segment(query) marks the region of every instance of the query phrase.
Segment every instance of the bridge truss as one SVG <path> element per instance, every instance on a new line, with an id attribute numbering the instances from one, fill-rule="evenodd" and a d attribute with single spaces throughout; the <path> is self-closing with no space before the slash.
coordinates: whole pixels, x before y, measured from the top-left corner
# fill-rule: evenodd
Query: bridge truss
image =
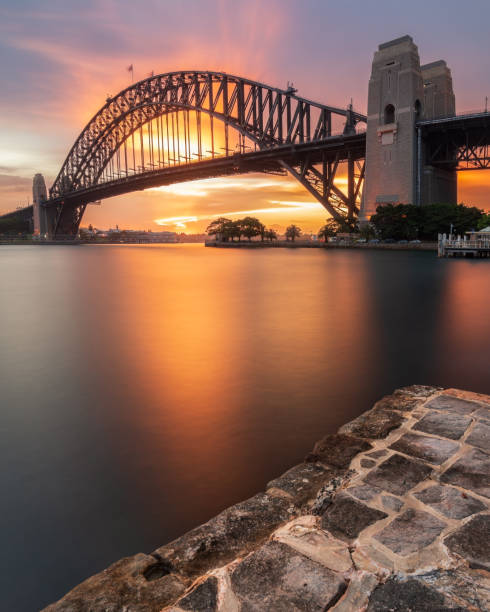
<path id="1" fill-rule="evenodd" d="M 70 151 L 50 191 L 49 200 L 43 206 L 51 211 L 51 235 L 75 236 L 85 209 L 89 202 L 131 191 L 182 181 L 234 173 L 255 172 L 291 173 L 337 220 L 352 219 L 358 214 L 364 174 L 365 134 L 356 130 L 357 124 L 366 122 L 366 117 L 352 110 L 322 105 L 297 96 L 294 89 L 281 90 L 256 82 L 223 73 L 194 71 L 168 73 L 146 79 L 107 99 L 106 104 L 87 124 Z M 347 177 L 347 190 L 340 189 L 335 182 L 342 169 Z"/>
<path id="2" fill-rule="evenodd" d="M 425 163 L 431 165 L 460 171 L 471 170 L 490 169 L 490 113 L 486 112 L 475 113 L 419 122 L 416 126 L 422 130 L 422 137 L 426 145 L 426 156 Z"/>

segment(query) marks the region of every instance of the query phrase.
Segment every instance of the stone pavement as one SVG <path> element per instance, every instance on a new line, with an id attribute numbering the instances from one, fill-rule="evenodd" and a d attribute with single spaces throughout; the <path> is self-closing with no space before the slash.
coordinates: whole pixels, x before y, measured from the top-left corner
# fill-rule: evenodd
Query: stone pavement
<path id="1" fill-rule="evenodd" d="M 148 555 L 141 554 L 119 561 L 100 574 L 90 578 L 45 610 L 58 611 L 272 612 L 355 611 L 490 611 L 490 397 L 457 390 L 415 386 L 397 390 L 377 403 L 374 408 L 318 442 L 305 461 L 269 483 L 265 491 L 222 512 L 219 516 Z"/>

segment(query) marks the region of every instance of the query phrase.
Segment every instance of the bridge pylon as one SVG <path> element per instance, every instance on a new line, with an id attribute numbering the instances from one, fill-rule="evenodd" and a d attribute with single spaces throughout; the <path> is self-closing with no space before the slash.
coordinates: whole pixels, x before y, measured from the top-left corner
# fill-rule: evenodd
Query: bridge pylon
<path id="1" fill-rule="evenodd" d="M 42 174 L 38 173 L 34 176 L 33 183 L 33 218 L 34 234 L 43 238 L 47 237 L 51 238 L 54 232 L 55 214 L 54 210 L 42 205 L 48 200 L 47 191 L 45 180 Z"/>
<path id="2" fill-rule="evenodd" d="M 426 204 L 441 202 L 457 203 L 456 181 L 456 172 L 452 169 L 444 170 L 425 164 L 425 146 L 416 122 L 454 113 L 454 97 L 450 72 L 443 60 L 421 66 L 418 49 L 409 35 L 379 45 L 374 55 L 368 93 L 368 110 L 366 144 L 366 178 L 360 220 L 365 222 L 375 213 L 378 205 L 391 203 Z"/>

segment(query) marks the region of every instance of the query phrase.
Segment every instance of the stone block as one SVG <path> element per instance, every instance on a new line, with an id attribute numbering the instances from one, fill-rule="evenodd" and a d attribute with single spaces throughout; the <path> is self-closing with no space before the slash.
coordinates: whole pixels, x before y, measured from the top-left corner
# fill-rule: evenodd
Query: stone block
<path id="1" fill-rule="evenodd" d="M 372 447 L 368 442 L 360 438 L 339 433 L 326 436 L 316 443 L 312 452 L 306 458 L 306 462 L 320 462 L 329 466 L 344 469 L 349 467 L 351 461 L 357 454 L 368 450 Z"/>
<path id="2" fill-rule="evenodd" d="M 345 472 L 343 476 L 336 477 L 330 481 L 320 489 L 313 503 L 310 508 L 311 515 L 319 516 L 322 515 L 332 502 L 338 490 L 345 485 L 352 473 L 350 470 Z"/>
<path id="3" fill-rule="evenodd" d="M 351 612 L 364 610 L 368 603 L 370 595 L 379 582 L 375 575 L 365 572 L 358 572 L 353 576 L 348 585 L 347 590 L 338 603 L 333 607 L 332 612 Z"/>
<path id="4" fill-rule="evenodd" d="M 352 562 L 348 546 L 345 542 L 333 537 L 332 535 L 318 528 L 317 524 L 318 518 L 310 515 L 298 518 L 275 532 L 273 537 L 275 541 L 278 541 L 283 543 L 312 560 L 323 565 L 331 570 L 344 573 L 352 569 Z"/>
<path id="5" fill-rule="evenodd" d="M 245 558 L 234 570 L 231 576 L 232 588 L 241 605 L 241 612 L 263 612 L 267 610 L 278 612 L 322 612 L 332 606 L 340 597 L 346 589 L 346 582 L 342 575 L 334 572 L 283 544 L 278 542 L 270 542 Z"/>
<path id="6" fill-rule="evenodd" d="M 430 467 L 402 456 L 398 454 L 394 454 L 369 473 L 364 479 L 368 483 L 385 490 L 390 493 L 397 495 L 403 495 L 427 477 L 432 471 Z"/>
<path id="7" fill-rule="evenodd" d="M 121 559 L 102 572 L 89 578 L 73 589 L 59 601 L 45 608 L 45 612 L 117 612 L 121 610 L 131 610 L 131 612 L 158 612 L 164 607 L 172 602 L 184 592 L 186 586 L 178 577 L 171 573 L 170 566 L 158 562 L 154 557 L 142 554 L 131 557 Z"/>
<path id="8" fill-rule="evenodd" d="M 457 389 L 452 388 L 444 390 L 443 394 L 455 397 L 461 399 L 476 402 L 490 409 L 490 396 L 485 394 L 478 393 Z"/>
<path id="9" fill-rule="evenodd" d="M 431 412 L 422 418 L 412 429 L 418 431 L 455 440 L 459 440 L 471 423 L 471 418 L 463 415 L 452 413 L 443 413 Z"/>
<path id="10" fill-rule="evenodd" d="M 426 403 L 425 406 L 427 408 L 456 413 L 462 415 L 469 415 L 481 406 L 478 403 L 461 399 L 450 395 L 442 394 Z"/>
<path id="11" fill-rule="evenodd" d="M 483 450 L 490 451 L 490 425 L 483 422 L 477 422 L 470 433 L 466 439 L 466 443 L 482 448 Z"/>
<path id="12" fill-rule="evenodd" d="M 384 495 L 381 499 L 384 508 L 388 510 L 399 511 L 403 505 L 404 502 L 396 497 L 389 495 Z"/>
<path id="13" fill-rule="evenodd" d="M 440 478 L 441 482 L 456 485 L 467 489 L 483 496 L 490 498 L 490 455 L 478 449 L 473 449 L 465 454 L 444 472 Z"/>
<path id="14" fill-rule="evenodd" d="M 420 398 L 424 398 L 428 397 L 436 392 L 441 390 L 443 388 L 439 387 L 420 385 L 410 385 L 412 386 L 403 387 L 395 391 L 393 395 L 407 395 Z"/>
<path id="15" fill-rule="evenodd" d="M 399 411 L 388 410 L 378 407 L 376 407 L 371 410 L 361 415 L 341 428 L 338 432 L 352 435 L 363 438 L 376 439 L 380 439 L 384 438 L 393 430 L 398 428 L 404 421 L 404 417 Z"/>
<path id="16" fill-rule="evenodd" d="M 252 548 L 254 544 L 266 537 L 277 527 L 292 517 L 293 509 L 289 501 L 284 498 L 262 493 L 227 509 L 206 523 L 185 534 L 181 537 L 158 549 L 156 553 L 182 573 L 192 577 L 230 561 Z"/>
<path id="17" fill-rule="evenodd" d="M 327 509 L 323 515 L 321 523 L 322 527 L 337 537 L 349 541 L 356 539 L 361 532 L 367 527 L 372 524 L 387 517 L 386 513 L 368 506 L 343 493 L 339 493 L 336 497 L 332 504 Z"/>
<path id="18" fill-rule="evenodd" d="M 175 606 L 181 610 L 192 612 L 213 612 L 217 610 L 218 600 L 218 581 L 214 576 L 210 576 L 205 581 L 201 582 L 187 594 L 176 602 Z"/>
<path id="19" fill-rule="evenodd" d="M 317 463 L 302 463 L 289 470 L 279 477 L 271 481 L 267 485 L 267 490 L 274 489 L 281 491 L 294 501 L 294 503 L 300 505 L 314 497 L 323 484 L 336 476 L 337 472 L 327 468 Z"/>
<path id="20" fill-rule="evenodd" d="M 407 433 L 389 447 L 403 453 L 426 461 L 433 464 L 439 465 L 451 457 L 459 448 L 458 443 L 429 436 L 418 435 L 413 433 Z"/>
<path id="21" fill-rule="evenodd" d="M 434 485 L 414 494 L 416 498 L 448 518 L 461 519 L 481 511 L 487 507 L 481 501 L 474 498 L 453 487 L 442 485 Z"/>
<path id="22" fill-rule="evenodd" d="M 391 550 L 401 556 L 406 556 L 413 553 L 418 552 L 430 544 L 436 539 L 446 526 L 446 524 L 427 512 L 419 511 L 409 508 L 401 515 L 396 518 L 379 533 L 373 537 Z"/>
<path id="23" fill-rule="evenodd" d="M 393 576 L 386 583 L 379 586 L 374 590 L 369 601 L 367 612 L 449 612 L 450 608 L 445 607 L 445 598 L 442 594 L 414 579 L 402 581 Z"/>
<path id="24" fill-rule="evenodd" d="M 376 497 L 382 491 L 378 488 L 373 486 L 362 484 L 358 485 L 352 486 L 345 489 L 346 493 L 347 493 L 362 501 L 369 501 Z"/>
<path id="25" fill-rule="evenodd" d="M 490 571 L 490 515 L 485 515 L 481 514 L 474 517 L 457 531 L 445 538 L 444 543 L 450 551 L 459 555 L 468 561 L 471 567 L 475 568 L 479 568 Z"/>
<path id="26" fill-rule="evenodd" d="M 472 417 L 474 417 L 488 423 L 489 420 L 490 422 L 490 407 L 479 408 L 474 414 L 473 412 Z"/>
<path id="27" fill-rule="evenodd" d="M 376 408 L 406 412 L 412 411 L 423 400 L 420 398 L 409 394 L 399 393 L 395 393 L 384 397 L 375 404 L 374 408 Z"/>
<path id="28" fill-rule="evenodd" d="M 448 610 L 457 610 L 462 612 L 490 610 L 490 577 L 489 573 L 481 570 L 473 570 L 464 565 L 456 569 L 431 571 L 430 573 L 417 575 L 417 578 L 439 592 L 444 594 L 449 603 L 455 605 Z"/>

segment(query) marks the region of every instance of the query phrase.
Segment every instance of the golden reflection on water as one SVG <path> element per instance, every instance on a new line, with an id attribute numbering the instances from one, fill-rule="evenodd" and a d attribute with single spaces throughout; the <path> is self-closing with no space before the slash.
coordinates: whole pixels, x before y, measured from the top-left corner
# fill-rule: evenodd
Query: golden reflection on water
<path id="1" fill-rule="evenodd" d="M 284 436 L 283 445 L 292 437 L 304 437 L 318 419 L 318 391 L 310 381 L 329 379 L 332 398 L 338 397 L 343 386 L 352 384 L 353 372 L 369 372 L 371 367 L 364 350 L 375 346 L 370 319 L 372 315 L 363 258 L 354 266 L 346 258 L 331 264 L 327 253 L 298 250 L 249 252 L 206 250 L 198 246 L 154 247 L 121 247 L 114 251 L 118 268 L 125 274 L 110 274 L 112 294 L 116 301 L 111 307 L 114 336 L 124 335 L 124 345 L 119 347 L 126 391 L 137 408 L 138 418 L 134 426 L 144 438 L 149 455 L 159 456 L 168 468 L 181 473 L 202 468 L 208 477 L 207 488 L 220 488 L 218 480 L 231 480 L 246 473 L 251 480 L 263 477 L 264 467 L 270 459 L 267 448 L 247 448 L 251 438 Z M 288 431 L 298 411 L 304 412 L 305 432 Z M 324 398 L 326 410 L 334 412 L 327 418 L 339 423 L 346 419 L 342 412 L 332 410 Z"/>

